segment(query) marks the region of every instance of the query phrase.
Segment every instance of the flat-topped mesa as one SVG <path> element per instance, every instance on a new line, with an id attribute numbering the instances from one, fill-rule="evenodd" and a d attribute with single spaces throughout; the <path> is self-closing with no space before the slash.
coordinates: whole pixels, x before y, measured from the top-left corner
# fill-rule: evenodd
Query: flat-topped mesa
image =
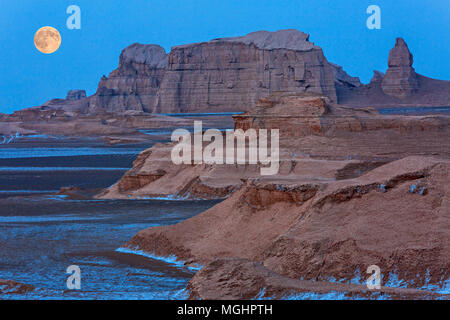
<path id="1" fill-rule="evenodd" d="M 241 37 L 215 39 L 211 41 L 184 45 L 173 47 L 169 57 L 168 66 L 158 94 L 158 103 L 152 112 L 235 111 L 249 110 L 260 98 L 265 97 L 276 91 L 305 92 L 313 92 L 325 95 L 336 101 L 335 79 L 339 75 L 340 79 L 346 79 L 342 70 L 337 70 L 335 65 L 330 64 L 325 57 L 321 48 L 308 41 L 309 35 L 296 30 L 281 30 L 276 32 L 260 31 Z M 349 77 L 355 86 L 360 81 Z"/>
<path id="2" fill-rule="evenodd" d="M 269 96 L 260 99 L 253 110 L 237 115 L 233 115 L 235 129 L 278 129 L 281 139 L 295 140 L 309 136 L 318 136 L 332 138 L 347 137 L 352 133 L 366 133 L 384 130 L 392 130 L 406 136 L 420 131 L 433 132 L 440 132 L 449 121 L 450 117 L 404 117 L 400 116 L 394 117 L 387 117 L 378 113 L 375 108 L 365 107 L 347 107 L 335 104 L 327 97 L 319 94 L 309 93 L 276 92 Z M 377 79 L 374 83 L 381 83 Z"/>
<path id="3" fill-rule="evenodd" d="M 112 71 L 108 77 L 102 77 L 95 95 L 90 98 L 90 112 L 108 111 L 113 112 L 124 112 L 128 110 L 142 111 L 146 112 L 150 111 L 157 98 L 157 93 L 167 65 L 167 55 L 165 51 L 161 46 L 152 44 L 148 45 L 135 43 L 124 49 L 121 54 L 119 60 L 119 66 L 116 70 Z"/>
<path id="4" fill-rule="evenodd" d="M 236 111 L 249 110 L 259 98 L 266 97 L 275 91 L 314 92 L 328 96 L 333 102 L 337 100 L 335 82 L 356 86 L 360 84 L 359 79 L 348 76 L 341 67 L 328 62 L 323 54 L 322 49 L 309 41 L 309 35 L 299 31 L 290 29 L 273 32 L 265 31 L 257 31 L 241 37 L 221 38 L 206 42 L 177 46 L 167 55 L 162 47 L 155 45 L 134 44 L 124 49 L 120 57 L 119 67 L 108 76 L 101 79 L 97 92 L 90 100 L 90 112 L 96 113 L 102 110 L 117 112 L 132 110 L 157 113 Z"/>
<path id="5" fill-rule="evenodd" d="M 127 71 L 134 66 L 139 65 L 148 67 L 145 69 L 158 68 L 163 68 L 167 67 L 167 58 L 168 56 L 165 51 L 161 46 L 154 44 L 144 44 L 134 43 L 123 50 L 120 56 L 119 61 L 119 65 L 118 74 L 127 74 Z M 113 71 L 112 75 L 118 73 Z"/>
<path id="6" fill-rule="evenodd" d="M 411 95 L 418 89 L 419 85 L 418 77 L 413 67 L 413 56 L 410 52 L 406 43 L 402 38 L 397 38 L 396 43 L 394 48 L 390 50 L 388 62 L 388 69 L 382 81 L 382 89 L 385 94 L 399 98 L 403 98 Z"/>
<path id="7" fill-rule="evenodd" d="M 237 37 L 219 38 L 213 40 L 210 42 L 219 42 L 223 41 L 244 43 L 248 45 L 252 44 L 261 49 L 265 49 L 269 50 L 274 49 L 288 49 L 298 51 L 308 51 L 314 49 L 320 49 L 320 47 L 315 46 L 313 42 L 309 42 L 309 34 L 304 33 L 295 29 L 287 29 L 273 32 L 265 31 L 258 31 L 250 33 L 244 36 Z"/>

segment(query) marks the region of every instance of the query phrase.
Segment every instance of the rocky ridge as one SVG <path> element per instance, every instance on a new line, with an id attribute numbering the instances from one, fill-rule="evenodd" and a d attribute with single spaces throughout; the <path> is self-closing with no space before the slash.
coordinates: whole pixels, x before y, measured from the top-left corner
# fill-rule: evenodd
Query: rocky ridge
<path id="1" fill-rule="evenodd" d="M 220 38 L 205 42 L 174 46 L 168 54 L 160 45 L 135 43 L 124 49 L 120 55 L 118 68 L 100 79 L 96 93 L 88 98 L 82 90 L 70 91 L 66 99 L 53 99 L 40 106 L 21 111 L 30 112 L 62 109 L 68 112 L 86 114 L 138 112 L 149 113 L 228 112 L 247 111 L 260 99 L 279 91 L 301 93 L 316 93 L 342 105 L 381 107 L 414 106 L 448 106 L 450 99 L 450 82 L 428 78 L 416 73 L 413 67 L 413 58 L 404 39 L 398 38 L 389 54 L 387 74 L 376 71 L 370 83 L 364 86 L 358 78 L 348 75 L 342 67 L 328 61 L 320 47 L 309 41 L 309 35 L 292 29 L 273 32 L 259 31 L 240 37 Z"/>
<path id="2" fill-rule="evenodd" d="M 258 99 L 270 95 L 273 91 L 312 92 L 327 95 L 332 101 L 337 101 L 336 84 L 353 87 L 361 85 L 358 78 L 347 75 L 340 66 L 328 62 L 320 48 L 309 41 L 309 35 L 292 29 L 273 32 L 263 31 L 254 32 L 242 37 L 222 38 L 200 43 L 176 46 L 167 54 L 163 48 L 158 45 L 133 44 L 123 50 L 120 56 L 118 68 L 110 73 L 108 77 L 102 76 L 95 94 L 74 103 L 74 99 L 54 99 L 42 105 L 41 109 L 51 108 L 92 113 L 107 112 L 122 113 L 128 110 L 157 113 L 200 112 L 216 112 L 248 110 Z"/>

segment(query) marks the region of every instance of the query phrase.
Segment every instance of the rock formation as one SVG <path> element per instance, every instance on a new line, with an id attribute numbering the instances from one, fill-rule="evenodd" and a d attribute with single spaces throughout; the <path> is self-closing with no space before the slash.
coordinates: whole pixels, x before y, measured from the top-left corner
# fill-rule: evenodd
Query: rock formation
<path id="1" fill-rule="evenodd" d="M 421 107 L 432 106 L 450 106 L 450 81 L 432 79 L 416 73 L 413 67 L 413 56 L 410 52 L 406 42 L 401 38 L 397 38 L 394 48 L 390 50 L 388 61 L 388 68 L 385 75 L 378 71 L 374 71 L 374 75 L 369 84 L 358 86 L 343 86 L 338 83 L 337 87 L 338 101 L 340 104 L 353 106 L 390 107 L 407 106 L 413 107 L 417 106 Z"/>
<path id="2" fill-rule="evenodd" d="M 174 130 L 178 128 L 189 128 L 193 126 L 193 122 L 196 118 L 173 117 L 129 110 L 121 114 L 104 112 L 96 114 L 87 114 L 76 111 L 68 111 L 61 108 L 53 109 L 53 105 L 65 103 L 66 107 L 70 103 L 86 103 L 87 98 L 79 100 L 67 100 L 51 101 L 45 106 L 17 111 L 10 115 L 0 116 L 0 142 L 3 136 L 18 135 L 51 135 L 71 137 L 91 137 L 105 140 L 109 143 L 117 143 L 147 141 L 155 138 L 159 140 L 163 137 L 144 134 L 146 129 L 166 131 L 161 135 L 168 136 L 167 131 Z M 222 129 L 233 127 L 233 122 L 230 116 L 216 116 L 214 117 L 200 117 L 205 126 Z"/>
<path id="3" fill-rule="evenodd" d="M 382 116 L 370 108 L 350 108 L 337 105 L 327 97 L 310 93 L 277 93 L 258 101 L 254 110 L 234 116 L 236 129 L 280 128 L 280 170 L 275 176 L 260 176 L 258 165 L 222 165 L 208 164 L 176 165 L 171 162 L 170 155 L 173 144 L 158 144 L 142 153 L 120 181 L 100 194 L 97 198 L 144 198 L 149 197 L 205 199 L 227 198 L 222 202 L 199 215 L 174 225 L 152 228 L 141 231 L 123 246 L 161 256 L 175 255 L 189 265 L 199 264 L 205 267 L 192 279 L 189 287 L 191 298 L 216 298 L 249 299 L 263 296 L 286 297 L 299 292 L 325 292 L 338 291 L 357 296 L 373 295 L 364 288 L 366 267 L 375 264 L 380 267 L 384 276 L 381 292 L 392 298 L 413 297 L 423 299 L 439 296 L 433 286 L 445 292 L 449 276 L 449 200 L 450 146 L 444 142 L 450 137 L 450 116 Z M 404 281 L 409 289 L 397 289 L 397 281 Z M 347 283 L 331 284 L 336 279 Z M 354 288 L 350 281 L 360 281 Z"/>
<path id="4" fill-rule="evenodd" d="M 311 92 L 324 95 L 337 102 L 336 84 L 346 87 L 357 87 L 361 85 L 358 78 L 349 76 L 340 66 L 328 62 L 320 48 L 309 41 L 309 35 L 296 30 L 281 30 L 274 32 L 262 31 L 254 32 L 242 37 L 221 38 L 206 42 L 175 46 L 168 55 L 160 45 L 133 44 L 123 50 L 120 56 L 118 68 L 100 80 L 96 93 L 85 100 L 81 91 L 71 92 L 66 100 L 54 99 L 40 107 L 44 108 L 75 110 L 85 113 L 113 112 L 120 113 L 130 110 L 157 113 L 202 112 L 244 111 L 250 109 L 258 99 L 267 96 L 276 91 Z"/>
<path id="5" fill-rule="evenodd" d="M 374 84 L 382 81 L 384 77 L 384 73 L 380 72 L 381 71 L 374 70 L 374 73 L 372 78 L 370 82 L 370 84 Z"/>
<path id="6" fill-rule="evenodd" d="M 25 284 L 11 280 L 4 280 L 0 279 L 0 294 L 5 295 L 22 294 L 26 294 L 31 292 L 35 290 L 36 289 L 34 286 Z"/>
<path id="7" fill-rule="evenodd" d="M 86 94 L 85 90 L 70 90 L 67 95 L 66 100 L 78 100 L 86 98 Z"/>
<path id="8" fill-rule="evenodd" d="M 419 85 L 416 73 L 413 67 L 413 56 L 410 52 L 406 43 L 402 38 L 397 38 L 395 46 L 389 53 L 388 64 L 389 67 L 382 81 L 382 88 L 383 92 L 394 97 L 403 98 L 411 95 L 417 90 Z"/>
<path id="9" fill-rule="evenodd" d="M 371 169 L 390 161 L 413 155 L 429 154 L 450 157 L 450 146 L 442 146 L 443 137 L 450 136 L 450 117 L 446 116 L 383 116 L 368 108 L 362 109 L 344 108 L 333 103 L 326 97 L 314 94 L 275 93 L 269 97 L 260 99 L 253 110 L 234 117 L 235 129 L 280 129 L 280 169 L 277 177 L 303 181 L 323 181 L 356 177 Z M 114 185 L 101 194 L 99 198 L 139 198 L 158 197 L 204 199 L 225 198 L 242 186 L 245 179 L 260 178 L 259 166 L 251 164 L 239 165 L 184 164 L 176 166 L 171 160 L 171 153 L 174 143 L 156 145 L 142 153 L 136 160 L 132 168 Z"/>
<path id="10" fill-rule="evenodd" d="M 447 106 L 450 102 L 450 82 L 432 79 L 417 74 L 412 66 L 413 58 L 404 40 L 398 37 L 394 48 L 389 52 L 388 69 L 385 75 L 377 71 L 369 85 L 362 85 L 358 78 L 350 76 L 339 66 L 328 61 L 320 47 L 309 41 L 309 35 L 292 29 L 273 32 L 257 31 L 241 37 L 220 38 L 205 42 L 176 46 L 167 54 L 160 45 L 133 44 L 123 50 L 119 59 L 119 66 L 107 76 L 102 76 L 95 94 L 86 98 L 84 91 L 71 91 L 66 100 L 53 99 L 41 106 L 42 110 L 59 109 L 95 114 L 105 112 L 122 113 L 130 110 L 149 113 L 230 112 L 250 110 L 258 100 L 278 91 L 301 93 L 317 93 L 343 105 L 380 107 L 404 105 L 413 106 Z"/>
<path id="11" fill-rule="evenodd" d="M 93 113 L 104 111 L 120 113 L 129 110 L 148 112 L 152 112 L 153 108 L 157 101 L 157 94 L 165 72 L 168 57 L 163 48 L 157 45 L 144 45 L 136 43 L 122 50 L 119 60 L 119 67 L 115 70 L 107 77 L 103 76 L 98 86 L 97 93 L 90 97 L 89 106 L 89 112 Z"/>
<path id="12" fill-rule="evenodd" d="M 335 300 L 350 299 L 376 299 L 388 297 L 395 300 L 406 299 L 410 300 L 429 299 L 445 299 L 445 295 L 438 294 L 423 290 L 400 288 L 384 287 L 375 291 L 368 291 L 366 284 L 356 284 L 322 281 L 303 280 L 286 277 L 272 271 L 266 267 L 262 263 L 240 258 L 219 258 L 204 266 L 190 281 L 187 289 L 190 294 L 190 299 L 217 300 L 261 299 L 261 298 L 298 300 L 323 299 Z"/>
<path id="13" fill-rule="evenodd" d="M 154 112 L 168 111 L 173 112 L 208 111 L 214 110 L 229 111 L 248 110 L 259 98 L 267 96 L 275 91 L 308 92 L 315 92 L 329 96 L 332 100 L 336 100 L 335 77 L 339 77 L 339 81 L 351 81 L 352 85 L 358 84 L 359 80 L 346 76 L 345 72 L 328 62 L 324 56 L 321 48 L 308 41 L 309 35 L 295 30 L 284 30 L 276 32 L 255 32 L 243 37 L 217 39 L 207 42 L 174 47 L 169 55 L 169 63 L 159 93 L 159 100 Z"/>
<path id="14" fill-rule="evenodd" d="M 292 279 L 302 279 L 316 281 L 342 280 L 351 281 L 360 278 L 360 284 L 364 285 L 365 273 L 368 266 L 375 264 L 381 268 L 383 275 L 383 286 L 396 286 L 395 281 L 403 281 L 411 288 L 420 288 L 435 285 L 443 289 L 450 276 L 450 252 L 447 244 L 450 240 L 448 226 L 449 216 L 449 181 L 450 163 L 446 160 L 422 157 L 409 157 L 377 168 L 357 178 L 339 181 L 317 181 L 313 183 L 306 181 L 282 179 L 269 182 L 253 180 L 245 184 L 228 199 L 196 217 L 184 221 L 176 225 L 151 228 L 140 232 L 124 246 L 162 256 L 175 255 L 188 264 L 198 263 L 210 269 L 210 264 L 221 258 L 242 259 L 258 262 L 275 274 Z M 216 281 L 215 286 L 206 284 L 213 279 L 209 273 L 197 275 L 192 285 L 198 289 L 203 282 L 217 296 L 225 297 L 231 293 L 225 283 Z M 244 279 L 252 279 L 253 274 L 248 274 L 243 278 L 231 277 L 226 280 L 234 283 L 233 288 L 248 288 Z M 429 192 L 424 195 L 410 193 L 411 185 L 425 184 Z M 228 263 L 224 263 L 220 272 L 229 268 Z M 259 292 L 253 290 L 253 296 L 245 298 L 255 298 Z M 287 286 L 285 293 L 291 288 Z"/>

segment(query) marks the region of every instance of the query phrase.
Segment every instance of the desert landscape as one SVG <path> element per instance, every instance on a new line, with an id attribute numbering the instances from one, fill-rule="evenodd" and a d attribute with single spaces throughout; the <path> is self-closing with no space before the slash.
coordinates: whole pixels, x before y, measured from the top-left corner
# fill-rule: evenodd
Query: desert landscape
<path id="1" fill-rule="evenodd" d="M 71 90 L 65 99 L 52 99 L 42 105 L 0 115 L 0 130 L 5 148 L 12 148 L 16 142 L 38 143 L 32 137 L 41 136 L 50 145 L 49 137 L 72 139 L 66 144 L 109 148 L 119 155 L 113 159 L 115 175 L 102 177 L 102 183 L 64 185 L 49 194 L 65 201 L 89 201 L 93 203 L 135 203 L 142 210 L 161 200 L 160 219 L 164 220 L 164 208 L 178 202 L 190 209 L 188 214 L 171 217 L 167 223 L 141 221 L 137 232 L 110 254 L 123 259 L 160 259 L 185 270 L 177 287 L 186 299 L 439 299 L 449 300 L 450 290 L 450 81 L 432 79 L 415 72 L 413 56 L 403 38 L 392 39 L 392 49 L 386 53 L 386 72 L 376 71 L 368 85 L 346 73 L 342 67 L 328 61 L 321 47 L 309 41 L 309 34 L 293 29 L 274 31 L 258 31 L 242 36 L 176 46 L 168 53 L 159 45 L 134 43 L 122 51 L 117 69 L 100 79 L 96 93 L 88 97 L 84 90 Z M 261 164 L 221 164 L 211 163 L 175 164 L 170 155 L 176 142 L 170 139 L 173 129 L 184 128 L 193 134 L 194 121 L 202 121 L 204 130 L 217 127 L 224 135 L 231 130 L 279 130 L 279 169 L 276 175 L 261 175 Z M 0 280 L 0 295 L 25 294 L 37 289 L 20 279 Z M 369 289 L 366 284 L 368 266 L 377 265 L 381 271 L 381 288 Z M 22 195 L 13 197 L 17 203 L 36 196 Z M 97 171 L 108 160 L 98 158 Z M 124 148 L 133 156 L 122 159 Z"/>

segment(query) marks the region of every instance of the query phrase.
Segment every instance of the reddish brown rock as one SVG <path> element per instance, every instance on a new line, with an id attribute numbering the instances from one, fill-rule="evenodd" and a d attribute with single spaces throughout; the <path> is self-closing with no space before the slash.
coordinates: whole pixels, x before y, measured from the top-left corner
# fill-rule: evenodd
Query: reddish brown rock
<path id="1" fill-rule="evenodd" d="M 372 108 L 347 108 L 334 104 L 326 97 L 313 94 L 296 94 L 285 92 L 280 92 L 259 100 L 254 109 L 241 115 L 234 115 L 235 128 L 245 130 L 250 128 L 259 129 L 279 129 L 281 139 L 290 139 L 314 135 L 321 136 L 336 137 L 354 132 L 364 132 L 386 130 L 394 130 L 398 132 L 404 132 L 425 131 L 429 132 L 442 130 L 450 119 L 445 116 L 387 116 L 381 115 Z"/>
<path id="2" fill-rule="evenodd" d="M 385 76 L 377 72 L 369 85 L 362 85 L 357 77 L 349 76 L 341 67 L 328 61 L 320 47 L 309 41 L 309 34 L 290 29 L 273 32 L 263 31 L 254 32 L 242 37 L 220 38 L 205 42 L 176 46 L 167 55 L 162 47 L 155 45 L 134 44 L 124 49 L 120 55 L 118 68 L 100 79 L 97 91 L 94 95 L 86 98 L 82 91 L 74 91 L 65 99 L 52 99 L 37 109 L 42 111 L 60 109 L 72 112 L 91 113 L 100 113 L 104 112 L 123 113 L 129 111 L 157 113 L 247 111 L 260 99 L 279 91 L 298 93 L 315 93 L 326 97 L 332 101 L 345 105 L 378 107 L 403 105 L 414 106 L 448 106 L 450 99 L 450 82 L 432 79 L 416 74 L 412 66 L 413 58 L 404 40 L 399 37 L 389 56 L 388 69 Z"/>
<path id="3" fill-rule="evenodd" d="M 327 96 L 333 101 L 337 101 L 336 84 L 352 87 L 360 86 L 359 78 L 348 76 L 341 67 L 328 62 L 320 48 L 309 41 L 309 35 L 293 29 L 273 32 L 259 31 L 240 37 L 214 39 L 208 42 L 197 43 L 173 47 L 170 53 L 166 54 L 163 48 L 157 45 L 133 44 L 122 51 L 119 61 L 119 67 L 108 75 L 101 78 L 96 93 L 85 100 L 81 92 L 71 93 L 67 99 L 55 99 L 44 104 L 41 108 L 61 109 L 86 113 L 96 113 L 107 112 L 122 113 L 130 110 L 157 113 L 244 111 L 251 108 L 258 99 L 267 96 L 276 91 L 313 92 Z"/>
<path id="4" fill-rule="evenodd" d="M 94 199 L 92 198 L 102 190 L 98 189 L 87 189 L 76 186 L 71 186 L 73 187 L 62 187 L 57 194 L 62 195 L 67 197 L 67 199 L 76 200 L 87 200 Z"/>
<path id="5" fill-rule="evenodd" d="M 382 81 L 384 77 L 384 73 L 380 72 L 381 71 L 374 70 L 374 73 L 372 78 L 370 82 L 372 84 L 378 83 Z"/>
<path id="6" fill-rule="evenodd" d="M 254 110 L 234 116 L 235 129 L 278 129 L 280 134 L 280 160 L 279 173 L 274 177 L 302 181 L 340 179 L 359 176 L 363 173 L 387 162 L 413 155 L 430 154 L 450 157 L 450 146 L 443 145 L 442 140 L 450 135 L 450 116 L 386 116 L 378 114 L 372 109 L 359 109 L 344 108 L 331 103 L 328 98 L 313 94 L 275 93 L 269 97 L 260 99 Z M 156 145 L 141 154 L 132 169 L 126 173 L 120 181 L 106 190 L 98 197 L 105 198 L 124 198 L 165 197 L 209 199 L 224 198 L 242 186 L 243 180 L 260 177 L 260 166 L 252 164 L 240 165 L 219 165 L 209 164 L 175 165 L 171 159 L 171 153 L 174 143 Z"/>
<path id="7" fill-rule="evenodd" d="M 253 110 L 242 115 L 235 115 L 235 129 L 241 129 L 246 130 L 250 128 L 257 129 L 279 129 L 281 137 L 288 138 L 301 137 L 311 135 L 323 135 L 321 120 L 329 110 L 329 99 L 323 96 L 286 93 L 276 93 L 266 98 L 260 99 Z"/>
<path id="8" fill-rule="evenodd" d="M 412 95 L 418 89 L 419 83 L 414 68 L 412 67 L 413 63 L 413 56 L 410 52 L 405 42 L 402 38 L 397 38 L 395 46 L 389 53 L 388 65 L 389 67 L 382 81 L 382 89 L 386 94 L 400 98 Z"/>
<path id="9" fill-rule="evenodd" d="M 389 277 L 403 279 L 412 288 L 433 285 L 443 286 L 450 275 L 449 228 L 449 185 L 450 163 L 446 160 L 422 157 L 409 157 L 377 168 L 357 178 L 335 182 L 323 182 L 314 184 L 288 183 L 280 178 L 277 183 L 258 182 L 248 183 L 229 198 L 204 213 L 173 226 L 150 228 L 139 233 L 125 246 L 164 256 L 174 254 L 188 263 L 208 264 L 219 258 L 247 259 L 262 263 L 267 269 L 287 278 L 317 281 L 326 281 L 331 278 L 349 280 L 363 275 L 368 266 L 375 264 L 380 267 L 384 276 L 383 286 Z M 199 278 L 192 283 L 193 293 L 198 292 L 202 282 L 212 281 L 199 272 Z M 247 293 L 253 295 L 264 286 L 264 279 L 253 273 L 246 278 L 256 280 L 258 290 Z M 410 192 L 411 184 L 427 186 L 428 192 L 422 195 Z M 230 287 L 225 286 L 222 291 L 219 286 L 215 294 L 227 297 Z M 229 281 L 241 282 L 232 276 Z M 244 285 L 243 290 L 249 287 Z"/>
<path id="10" fill-rule="evenodd" d="M 280 128 L 280 170 L 275 176 L 261 177 L 257 165 L 174 165 L 169 161 L 172 144 L 155 146 L 139 159 L 136 169 L 127 174 L 144 175 L 163 169 L 166 174 L 142 188 L 120 193 L 116 183 L 100 197 L 109 198 L 138 197 L 162 192 L 165 196 L 192 195 L 208 198 L 227 195 L 227 199 L 204 213 L 175 225 L 152 228 L 140 232 L 124 246 L 162 256 L 175 255 L 188 264 L 198 263 L 206 266 L 190 283 L 192 298 L 254 298 L 265 289 L 276 297 L 304 291 L 325 292 L 333 291 L 327 282 L 331 279 L 350 280 L 364 275 L 365 270 L 372 264 L 380 266 L 385 279 L 397 277 L 407 282 L 414 292 L 399 292 L 392 288 L 383 288 L 390 298 L 414 297 L 426 298 L 437 294 L 419 288 L 430 285 L 444 286 L 449 276 L 448 224 L 450 157 L 450 146 L 444 143 L 450 135 L 448 116 L 383 116 L 368 108 L 346 108 L 333 104 L 328 98 L 313 94 L 277 93 L 260 100 L 254 110 L 235 117 L 235 128 Z M 348 294 L 361 296 L 363 284 L 358 287 L 332 287 Z M 302 284 L 291 279 L 306 279 Z"/>

